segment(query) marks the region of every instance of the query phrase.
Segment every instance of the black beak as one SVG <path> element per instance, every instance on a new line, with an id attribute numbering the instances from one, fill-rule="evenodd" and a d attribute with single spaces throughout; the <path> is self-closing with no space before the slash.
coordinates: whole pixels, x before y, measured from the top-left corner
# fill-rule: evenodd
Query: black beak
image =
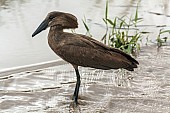
<path id="1" fill-rule="evenodd" d="M 39 26 L 36 30 L 32 35 L 32 37 L 33 37 L 39 33 L 44 30 L 48 27 L 48 21 L 46 20 L 44 20 Z"/>

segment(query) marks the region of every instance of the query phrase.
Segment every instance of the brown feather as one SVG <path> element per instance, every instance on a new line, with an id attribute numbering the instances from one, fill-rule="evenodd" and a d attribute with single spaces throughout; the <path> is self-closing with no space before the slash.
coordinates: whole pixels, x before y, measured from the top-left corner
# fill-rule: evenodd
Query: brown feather
<path id="1" fill-rule="evenodd" d="M 133 58 L 129 55 L 117 49 L 109 47 L 98 41 L 85 35 L 63 32 L 63 29 L 70 28 L 77 28 L 78 26 L 77 19 L 74 15 L 67 13 L 53 11 L 55 12 L 50 12 L 45 19 L 38 27 L 32 35 L 32 37 L 33 37 L 42 31 L 50 27 L 50 30 L 48 36 L 48 41 L 49 45 L 54 52 L 63 59 L 68 62 L 72 64 L 75 70 L 77 81 L 75 89 L 73 96 L 74 101 L 77 106 L 78 102 L 78 96 L 80 84 L 81 83 L 80 76 L 78 69 L 78 66 L 90 67 L 94 68 L 107 70 L 110 69 L 116 69 L 123 68 L 132 71 L 136 68 L 139 63 Z"/>
<path id="2" fill-rule="evenodd" d="M 54 52 L 66 61 L 70 63 L 75 67 L 82 66 L 86 67 L 90 67 L 100 69 L 114 69 L 123 68 L 132 71 L 136 68 L 139 63 L 133 58 L 129 55 L 117 49 L 108 46 L 90 37 L 84 35 L 71 33 L 63 32 L 63 29 L 70 28 L 77 28 L 78 26 L 77 19 L 74 15 L 67 13 L 59 12 L 53 11 L 55 12 L 50 12 L 45 19 L 39 26 L 32 36 L 34 36 L 44 30 L 48 27 L 50 27 L 50 30 L 48 36 L 48 41 L 49 45 Z"/>
<path id="3" fill-rule="evenodd" d="M 130 56 L 126 54 L 121 51 L 107 46 L 98 41 L 86 36 L 81 35 L 77 34 L 66 33 L 62 33 L 55 36 L 55 37 L 51 42 L 50 39 L 52 38 L 49 38 L 49 43 L 54 52 L 66 61 L 72 64 L 80 66 L 89 67 L 100 69 L 113 69 L 124 68 L 131 71 L 135 68 L 137 67 L 137 61 L 135 60 Z"/>

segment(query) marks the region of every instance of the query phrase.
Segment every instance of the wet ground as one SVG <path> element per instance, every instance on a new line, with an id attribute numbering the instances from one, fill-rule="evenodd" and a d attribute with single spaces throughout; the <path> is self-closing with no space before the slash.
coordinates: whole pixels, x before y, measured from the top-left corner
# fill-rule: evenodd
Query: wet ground
<path id="1" fill-rule="evenodd" d="M 142 48 L 140 55 L 137 59 L 140 64 L 138 69 L 133 72 L 129 72 L 117 70 L 112 70 L 106 71 L 87 68 L 80 67 L 81 79 L 82 82 L 80 90 L 80 95 L 79 99 L 80 105 L 74 110 L 71 104 L 73 100 L 71 100 L 75 85 L 76 77 L 73 69 L 70 64 L 66 64 L 50 67 L 43 69 L 40 68 L 36 70 L 28 71 L 12 74 L 0 79 L 0 109 L 1 113 L 66 113 L 70 112 L 79 113 L 79 112 L 84 113 L 170 113 L 170 58 L 170 46 L 164 46 L 158 50 L 155 46 L 151 46 Z"/>

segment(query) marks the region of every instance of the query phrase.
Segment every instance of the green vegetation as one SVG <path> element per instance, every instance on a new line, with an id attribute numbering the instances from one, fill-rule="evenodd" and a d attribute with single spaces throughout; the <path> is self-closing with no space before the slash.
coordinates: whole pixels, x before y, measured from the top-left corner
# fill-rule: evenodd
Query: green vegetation
<path id="1" fill-rule="evenodd" d="M 159 33 L 157 37 L 157 43 L 158 49 L 160 47 L 167 42 L 167 38 L 169 37 L 164 36 L 166 37 L 162 37 L 162 35 L 166 33 L 170 33 L 170 30 L 166 30 L 160 29 Z"/>
<path id="2" fill-rule="evenodd" d="M 84 15 L 84 20 L 82 20 L 83 24 L 85 27 L 86 31 L 86 35 L 89 35 L 91 38 L 92 36 L 90 32 L 90 30 L 87 24 L 86 23 L 86 17 Z"/>
<path id="3" fill-rule="evenodd" d="M 135 15 L 130 17 L 125 16 L 119 17 L 115 17 L 114 19 L 110 19 L 108 16 L 108 0 L 106 2 L 105 15 L 103 19 L 104 22 L 106 26 L 106 31 L 102 39 L 100 40 L 104 41 L 102 42 L 112 47 L 118 48 L 129 54 L 136 55 L 140 49 L 140 42 L 142 39 L 143 34 L 150 33 L 148 32 L 139 31 L 139 29 L 137 29 L 137 24 L 142 21 L 143 21 L 143 19 L 138 17 L 138 11 L 139 1 L 136 7 Z M 167 37 L 163 37 L 163 34 L 168 33 L 170 33 L 170 30 L 165 30 L 161 29 L 157 37 L 156 43 L 157 41 L 157 46 L 160 47 L 167 42 Z M 86 29 L 87 33 L 91 36 L 90 30 L 87 24 L 86 23 L 86 17 L 83 21 L 83 23 Z M 149 40 L 148 37 L 146 37 L 147 41 Z"/>
<path id="4" fill-rule="evenodd" d="M 108 40 L 108 45 L 113 47 L 118 48 L 129 54 L 131 54 L 136 53 L 139 49 L 140 51 L 140 44 L 138 43 L 141 38 L 142 34 L 137 28 L 136 30 L 137 23 L 138 23 L 142 21 L 142 18 L 139 18 L 138 15 L 138 6 L 137 4 L 136 12 L 134 18 L 129 18 L 125 16 L 121 17 L 122 18 L 116 17 L 112 20 L 108 18 L 108 0 L 106 3 L 105 16 L 106 17 L 102 20 L 105 22 L 106 26 L 106 32 L 102 39 L 106 45 L 106 40 Z M 131 33 L 131 30 L 134 29 L 133 31 L 136 33 Z M 111 28 L 111 30 L 108 29 Z"/>

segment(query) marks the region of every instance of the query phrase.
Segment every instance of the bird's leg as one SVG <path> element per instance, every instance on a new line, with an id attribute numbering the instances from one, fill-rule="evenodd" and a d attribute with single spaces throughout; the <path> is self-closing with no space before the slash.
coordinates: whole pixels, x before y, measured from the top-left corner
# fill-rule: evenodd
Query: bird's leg
<path id="1" fill-rule="evenodd" d="M 79 71 L 78 68 L 79 67 L 75 68 L 76 75 L 77 79 L 76 85 L 73 97 L 75 104 L 78 104 L 78 97 L 80 84 L 81 84 Z"/>

